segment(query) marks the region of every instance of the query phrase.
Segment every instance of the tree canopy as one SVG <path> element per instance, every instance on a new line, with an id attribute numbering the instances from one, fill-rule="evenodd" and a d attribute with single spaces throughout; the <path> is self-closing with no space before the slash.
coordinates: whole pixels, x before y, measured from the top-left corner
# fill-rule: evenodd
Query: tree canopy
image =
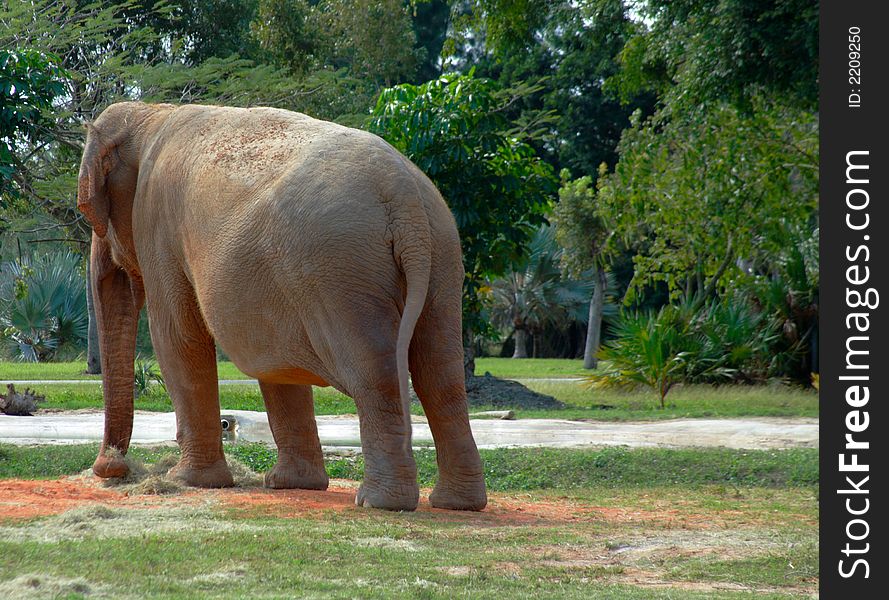
<path id="1" fill-rule="evenodd" d="M 539 158 L 528 144 L 509 134 L 510 125 L 503 113 L 512 97 L 501 92 L 495 82 L 470 75 L 447 75 L 419 86 L 404 84 L 382 91 L 374 111 L 370 127 L 408 157 L 435 182 L 454 214 L 461 237 L 466 278 L 464 286 L 464 327 L 476 332 L 486 328 L 481 315 L 482 301 L 479 292 L 488 279 L 504 274 L 509 266 L 522 258 L 535 229 L 544 222 L 555 187 L 555 178 L 550 166 Z"/>

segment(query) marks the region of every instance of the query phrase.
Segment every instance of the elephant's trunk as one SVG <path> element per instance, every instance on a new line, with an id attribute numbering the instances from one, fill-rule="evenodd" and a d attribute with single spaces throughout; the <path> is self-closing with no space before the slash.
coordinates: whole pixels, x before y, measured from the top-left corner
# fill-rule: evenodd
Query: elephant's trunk
<path id="1" fill-rule="evenodd" d="M 134 409 L 134 371 L 135 345 L 139 311 L 142 304 L 141 282 L 131 280 L 126 272 L 113 263 L 108 240 L 98 237 L 94 232 L 92 239 L 90 271 L 100 343 L 105 413 L 105 425 L 103 443 L 93 468 L 95 474 L 103 478 L 124 476 L 129 470 L 123 458 L 128 449 L 132 432 Z"/>

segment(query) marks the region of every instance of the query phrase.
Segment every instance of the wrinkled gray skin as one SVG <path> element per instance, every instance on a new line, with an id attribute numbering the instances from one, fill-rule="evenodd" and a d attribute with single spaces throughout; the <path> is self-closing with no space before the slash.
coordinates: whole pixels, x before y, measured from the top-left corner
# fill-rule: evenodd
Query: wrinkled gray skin
<path id="1" fill-rule="evenodd" d="M 281 110 L 120 103 L 108 107 L 89 129 L 80 172 L 77 204 L 93 227 L 91 272 L 100 336 L 106 415 L 104 442 L 93 471 L 103 478 L 123 475 L 127 470 L 120 454 L 128 449 L 133 419 L 133 362 L 138 311 L 147 299 L 152 342 L 176 411 L 181 460 L 170 474 L 193 486 L 214 487 L 233 485 L 223 457 L 214 340 L 241 370 L 259 380 L 280 459 L 265 481 L 270 488 L 326 489 L 328 484 L 314 418 L 311 385 L 331 385 L 356 400 L 367 473 L 355 501 L 362 506 L 411 511 L 418 503 L 416 468 L 410 447 L 408 369 L 429 421 L 436 445 L 440 479 L 429 501 L 438 508 L 481 510 L 487 502 L 480 458 L 469 427 L 464 386 L 461 334 L 461 290 L 463 274 L 458 235 L 452 216 L 433 184 L 413 165 L 377 136 Z"/>

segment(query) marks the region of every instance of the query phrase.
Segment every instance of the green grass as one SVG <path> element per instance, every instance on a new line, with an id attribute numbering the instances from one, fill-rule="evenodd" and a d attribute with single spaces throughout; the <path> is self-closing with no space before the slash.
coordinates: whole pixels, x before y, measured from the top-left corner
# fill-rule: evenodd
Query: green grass
<path id="1" fill-rule="evenodd" d="M 496 377 L 517 379 L 534 378 L 580 377 L 590 372 L 582 368 L 583 361 L 579 359 L 521 359 L 485 357 L 476 359 L 476 375 L 483 375 L 487 372 Z"/>
<path id="2" fill-rule="evenodd" d="M 437 512 L 393 513 L 348 507 L 287 518 L 270 509 L 239 502 L 221 507 L 210 493 L 194 502 L 154 498 L 140 507 L 82 508 L 61 515 L 22 522 L 0 522 L 0 552 L 5 558 L 0 580 L 0 597 L 28 597 L 199 598 L 289 597 L 374 598 L 606 598 L 610 600 L 772 600 L 810 597 L 817 585 L 817 451 L 766 452 L 643 450 L 496 450 L 483 452 L 493 508 L 482 514 Z M 90 467 L 97 445 L 28 448 L 0 445 L 0 477 L 44 478 L 77 473 Z M 226 451 L 262 471 L 274 462 L 274 452 L 257 444 L 226 447 Z M 328 460 L 328 470 L 335 477 L 360 477 L 361 460 Z M 421 484 L 428 487 L 434 479 L 434 453 L 422 450 L 417 455 Z M 176 448 L 132 448 L 132 455 L 145 462 L 156 461 Z M 553 507 L 564 517 L 534 516 L 534 506 Z M 748 592 L 719 590 L 726 582 L 746 584 Z M 294 509 L 301 507 L 300 492 L 290 492 Z"/>
<path id="3" fill-rule="evenodd" d="M 527 449 L 489 449 L 481 451 L 487 484 L 492 491 L 508 491 L 550 489 L 561 490 L 599 487 L 616 488 L 631 486 L 695 486 L 712 484 L 767 487 L 814 486 L 818 484 L 818 449 L 759 451 L 721 449 L 654 449 L 650 448 L 560 449 L 531 448 Z M 0 444 L 0 478 L 46 478 L 79 473 L 91 465 L 99 447 L 95 444 L 62 446 L 21 447 Z M 226 445 L 226 451 L 258 472 L 266 472 L 276 462 L 276 451 L 260 443 Z M 360 457 L 327 460 L 328 475 L 335 478 L 362 479 L 364 460 Z M 415 450 L 419 482 L 424 486 L 434 485 L 437 475 L 434 449 Z M 131 451 L 134 457 L 152 463 L 160 454 L 176 452 L 170 447 L 146 448 L 135 446 Z"/>
<path id="4" fill-rule="evenodd" d="M 658 420 L 663 419 L 716 417 L 720 418 L 761 416 L 784 417 L 819 417 L 818 392 L 789 386 L 741 386 L 735 385 L 716 387 L 705 385 L 675 387 L 666 398 L 666 408 L 661 409 L 656 394 L 644 391 L 628 392 L 609 390 L 590 390 L 578 382 L 525 382 L 530 389 L 553 396 L 567 405 L 565 409 L 557 411 L 543 410 L 516 410 L 518 418 L 555 418 L 617 421 L 622 420 Z"/>
<path id="5" fill-rule="evenodd" d="M 724 418 L 761 416 L 818 417 L 818 395 L 814 392 L 785 386 L 765 387 L 725 386 L 717 389 L 709 386 L 680 387 L 670 393 L 666 409 L 659 408 L 657 398 L 645 392 L 627 393 L 583 389 L 577 382 L 558 382 L 540 381 L 526 384 L 532 389 L 553 396 L 567 405 L 563 410 L 516 410 L 517 418 L 553 418 L 609 421 L 712 417 Z M 41 407 L 66 410 L 103 407 L 100 387 L 95 383 L 73 384 L 46 384 L 29 386 L 46 396 L 47 402 Z M 265 410 L 259 388 L 254 385 L 224 385 L 219 388 L 222 410 Z M 315 407 L 317 415 L 354 414 L 356 410 L 353 400 L 331 388 L 315 388 Z M 160 388 L 153 388 L 151 392 L 136 400 L 136 409 L 151 411 L 171 411 L 173 405 Z M 472 407 L 473 413 L 494 407 Z M 415 405 L 412 411 L 422 415 L 422 407 Z"/>
<path id="6" fill-rule="evenodd" d="M 477 358 L 476 363 L 476 370 L 479 375 L 489 372 L 494 376 L 512 378 L 546 378 L 583 376 L 582 360 L 554 359 L 520 359 L 498 358 Z M 0 380 L 36 380 L 40 379 L 53 380 L 97 380 L 100 376 L 84 374 L 86 363 L 81 361 L 54 363 L 39 363 L 5 362 L 0 361 Z M 250 379 L 230 362 L 223 361 L 218 363 L 218 378 L 223 379 Z"/>
<path id="7" fill-rule="evenodd" d="M 625 567 L 598 564 L 593 560 L 573 560 L 563 552 L 569 546 L 586 556 L 592 551 L 607 552 L 600 540 L 601 528 L 587 524 L 569 529 L 557 526 L 528 528 L 484 527 L 481 531 L 470 521 L 446 523 L 423 514 L 346 513 L 310 518 L 274 519 L 259 517 L 237 518 L 206 508 L 177 518 L 185 525 L 196 520 L 215 529 L 207 531 L 156 532 L 150 523 L 138 539 L 117 531 L 102 539 L 70 537 L 49 541 L 1 541 L 0 550 L 6 558 L 0 581 L 21 574 L 40 573 L 26 585 L 46 585 L 79 578 L 80 594 L 66 598 L 92 597 L 94 591 L 116 598 L 410 598 L 424 599 L 477 598 L 537 599 L 542 598 L 633 600 L 734 600 L 755 598 L 765 600 L 807 597 L 804 591 L 793 587 L 758 593 L 720 591 L 714 588 L 695 591 L 670 587 L 667 579 L 655 589 L 610 581 L 624 576 Z M 144 517 L 133 510 L 101 514 L 132 530 Z M 747 549 L 751 564 L 739 563 L 738 580 L 750 579 L 758 557 L 755 549 Z M 665 552 L 658 572 L 666 578 L 677 559 Z M 23 539 L 32 530 L 40 531 L 41 524 L 21 526 Z M 813 566 L 801 556 L 792 560 L 806 569 Z M 711 580 L 705 573 L 696 580 L 706 585 Z M 164 516 L 168 522 L 179 516 L 174 513 Z"/>

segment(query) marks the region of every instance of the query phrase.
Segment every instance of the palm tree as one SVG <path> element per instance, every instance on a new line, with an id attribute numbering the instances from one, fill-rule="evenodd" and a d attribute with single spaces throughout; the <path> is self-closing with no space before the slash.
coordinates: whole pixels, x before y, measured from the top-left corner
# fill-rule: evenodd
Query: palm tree
<path id="1" fill-rule="evenodd" d="M 528 358 L 528 337 L 535 338 L 534 355 L 540 345 L 537 337 L 547 325 L 562 327 L 573 321 L 585 321 L 586 307 L 592 285 L 586 282 L 563 278 L 559 266 L 562 252 L 556 243 L 554 228 L 550 226 L 543 226 L 535 233 L 527 258 L 517 265 L 503 277 L 491 283 L 491 289 L 494 302 L 491 314 L 494 324 L 514 332 L 515 346 L 513 358 Z"/>
<path id="2" fill-rule="evenodd" d="M 66 252 L 5 264 L 0 275 L 0 296 L 5 300 L 0 307 L 0 323 L 6 336 L 12 343 L 22 360 L 40 362 L 51 359 L 64 347 L 70 345 L 78 346 L 85 340 L 87 329 L 87 315 L 84 279 L 81 270 L 82 261 L 76 254 Z"/>

